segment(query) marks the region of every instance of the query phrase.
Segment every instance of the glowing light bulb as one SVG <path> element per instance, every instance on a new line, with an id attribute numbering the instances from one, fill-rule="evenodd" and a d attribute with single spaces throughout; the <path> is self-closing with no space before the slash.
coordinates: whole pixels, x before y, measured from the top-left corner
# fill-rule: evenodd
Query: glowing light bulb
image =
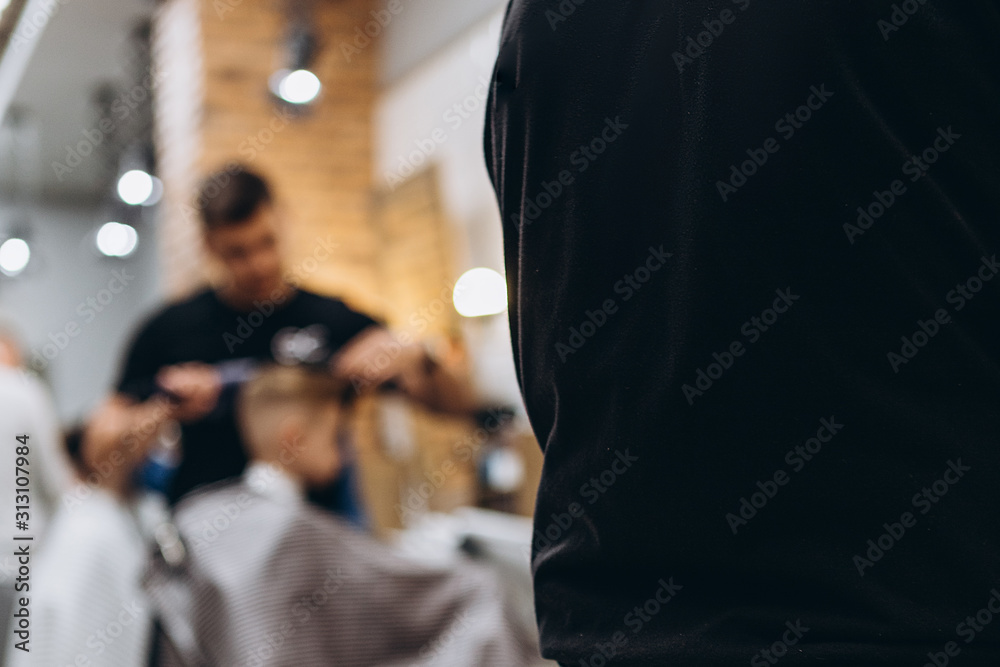
<path id="1" fill-rule="evenodd" d="M 321 84 L 317 76 L 305 68 L 285 73 L 280 79 L 277 86 L 277 94 L 287 102 L 295 104 L 305 104 L 311 102 L 319 93 L 321 89 Z"/>
<path id="2" fill-rule="evenodd" d="M 0 245 L 0 269 L 6 276 L 16 276 L 24 270 L 30 259 L 30 248 L 25 240 L 18 238 L 10 238 Z"/>
<path id="3" fill-rule="evenodd" d="M 153 192 L 154 187 L 153 178 L 146 172 L 139 170 L 130 170 L 122 175 L 118 181 L 117 190 L 120 198 L 126 203 L 132 205 L 137 205 L 141 204 L 147 200 Z"/>
<path id="4" fill-rule="evenodd" d="M 99 251 L 106 256 L 117 257 L 124 257 L 129 255 L 136 249 L 138 241 L 138 235 L 135 229 L 129 225 L 116 222 L 107 222 L 99 229 L 96 239 L 96 243 Z"/>
<path id="5" fill-rule="evenodd" d="M 455 284 L 453 299 L 456 310 L 465 317 L 476 317 L 497 314 L 507 310 L 507 289 L 505 279 L 497 272 L 491 269 L 482 267 L 472 269 L 464 273 Z"/>

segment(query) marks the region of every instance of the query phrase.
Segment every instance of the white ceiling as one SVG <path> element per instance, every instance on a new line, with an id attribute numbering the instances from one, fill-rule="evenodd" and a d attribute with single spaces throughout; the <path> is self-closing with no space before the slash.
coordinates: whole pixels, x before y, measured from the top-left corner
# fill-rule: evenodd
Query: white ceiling
<path id="1" fill-rule="evenodd" d="M 502 6 L 506 6 L 508 0 L 401 0 L 397 0 L 402 10 L 389 21 L 382 35 L 382 60 L 380 64 L 380 81 L 386 87 L 401 78 L 422 62 L 450 43 L 453 39 Z M 387 7 L 389 0 L 382 0 L 383 9 Z"/>
<path id="2" fill-rule="evenodd" d="M 110 81 L 124 87 L 134 74 L 130 72 L 129 49 L 130 35 L 136 25 L 152 13 L 153 7 L 149 0 L 72 0 L 53 4 L 57 8 L 40 37 L 13 100 L 13 106 L 26 110 L 29 128 L 28 136 L 37 135 L 36 160 L 27 160 L 36 163 L 28 174 L 21 168 L 20 180 L 30 179 L 43 195 L 50 198 L 99 197 L 107 184 L 102 177 L 101 161 L 92 155 L 59 180 L 51 163 L 67 160 L 67 146 L 75 146 L 85 138 L 83 132 L 98 129 L 98 120 L 93 100 L 95 91 L 101 83 Z M 6 171 L 9 179 L 9 155 L 4 155 Z"/>
<path id="3" fill-rule="evenodd" d="M 124 88 L 132 79 L 129 58 L 130 33 L 136 25 L 153 13 L 153 0 L 66 0 L 51 4 L 57 8 L 40 37 L 13 100 L 13 106 L 26 110 L 29 125 L 23 137 L 29 144 L 36 143 L 34 160 L 22 158 L 16 168 L 18 183 L 28 182 L 46 198 L 96 198 L 106 194 L 108 183 L 102 160 L 92 155 L 59 180 L 53 167 L 54 162 L 66 163 L 68 147 L 76 147 L 85 137 L 83 132 L 98 129 L 98 119 L 93 99 L 95 91 L 101 83 L 111 81 Z M 502 0 L 403 0 L 403 11 L 393 18 L 382 35 L 381 79 L 384 85 L 398 79 L 447 43 L 464 29 L 506 2 Z M 0 156 L 0 193 L 9 193 L 12 165 L 6 149 Z"/>

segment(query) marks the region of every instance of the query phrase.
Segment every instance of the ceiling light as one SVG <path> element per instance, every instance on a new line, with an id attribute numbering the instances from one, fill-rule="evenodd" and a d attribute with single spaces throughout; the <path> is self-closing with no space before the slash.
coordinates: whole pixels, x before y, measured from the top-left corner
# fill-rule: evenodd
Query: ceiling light
<path id="1" fill-rule="evenodd" d="M 306 104 L 314 100 L 321 90 L 321 84 L 317 76 L 307 69 L 298 69 L 293 71 L 285 70 L 279 70 L 272 78 L 271 90 L 282 99 L 292 104 Z"/>
<path id="2" fill-rule="evenodd" d="M 122 175 L 118 181 L 117 190 L 120 198 L 126 203 L 132 205 L 138 205 L 144 203 L 153 194 L 154 186 L 153 179 L 149 174 L 144 171 L 138 170 L 130 170 Z"/>
<path id="3" fill-rule="evenodd" d="M 15 276 L 22 272 L 28 264 L 30 257 L 30 249 L 26 241 L 20 238 L 10 238 L 0 245 L 0 269 L 6 276 Z"/>
<path id="4" fill-rule="evenodd" d="M 138 235 L 135 229 L 129 225 L 116 222 L 107 222 L 99 229 L 96 239 L 96 243 L 99 251 L 106 256 L 115 257 L 125 257 L 131 254 L 137 246 Z"/>

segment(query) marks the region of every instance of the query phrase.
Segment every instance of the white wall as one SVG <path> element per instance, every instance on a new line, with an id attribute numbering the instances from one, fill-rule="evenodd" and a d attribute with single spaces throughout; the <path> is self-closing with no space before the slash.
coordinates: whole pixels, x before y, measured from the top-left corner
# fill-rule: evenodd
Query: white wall
<path id="1" fill-rule="evenodd" d="M 138 249 L 129 258 L 115 259 L 100 256 L 94 245 L 93 235 L 99 224 L 108 220 L 107 212 L 95 205 L 45 205 L 33 210 L 29 217 L 31 260 L 26 270 L 17 277 L 0 276 L 0 312 L 12 319 L 20 331 L 29 359 L 35 357 L 52 389 L 60 418 L 65 425 L 84 417 L 109 390 L 122 360 L 123 348 L 139 321 L 159 300 L 154 237 L 151 220 L 138 225 L 140 236 Z M 12 212 L 0 207 L 0 223 L 10 221 Z M 109 286 L 116 272 L 125 279 L 125 286 L 116 280 L 110 287 L 121 292 L 113 294 Z M 7 237 L 7 226 L 0 224 L 0 237 Z"/>
<path id="2" fill-rule="evenodd" d="M 494 194 L 485 166 L 482 144 L 487 86 L 496 56 L 505 2 L 494 2 L 495 9 L 470 28 L 453 37 L 447 45 L 384 90 L 376 107 L 375 180 L 389 189 L 415 171 L 434 163 L 440 172 L 443 203 L 453 227 L 457 253 L 457 276 L 472 267 L 485 266 L 504 273 L 501 225 Z M 471 347 L 479 388 L 486 396 L 518 406 L 522 405 L 514 371 L 506 313 L 496 316 L 467 320 L 465 333 Z M 388 34 L 385 49 L 393 50 L 392 34 Z"/>
<path id="3" fill-rule="evenodd" d="M 395 2 L 396 13 L 380 14 L 385 26 L 381 33 L 382 49 L 380 64 L 380 81 L 386 85 L 391 85 L 410 73 L 413 68 L 448 46 L 456 36 L 460 35 L 485 17 L 492 14 L 501 6 L 506 6 L 506 0 L 383 0 L 381 9 L 386 12 L 391 2 Z M 375 26 L 371 26 L 371 32 L 375 33 Z"/>

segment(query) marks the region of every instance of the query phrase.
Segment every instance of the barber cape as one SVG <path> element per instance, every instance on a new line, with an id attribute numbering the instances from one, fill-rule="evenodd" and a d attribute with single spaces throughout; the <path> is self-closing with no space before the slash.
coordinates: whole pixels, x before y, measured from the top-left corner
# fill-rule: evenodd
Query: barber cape
<path id="1" fill-rule="evenodd" d="M 172 565 L 165 558 L 153 558 L 144 583 L 161 626 L 160 665 L 176 666 L 301 667 L 335 665 L 344 667 L 461 666 L 510 667 L 527 663 L 525 647 L 518 640 L 502 604 L 502 592 L 492 571 L 458 558 L 445 567 L 407 558 L 305 500 L 302 490 L 288 477 L 272 466 L 252 463 L 240 480 L 213 484 L 190 494 L 176 506 L 175 523 L 188 552 L 183 560 Z"/>
<path id="2" fill-rule="evenodd" d="M 147 561 L 147 547 L 156 517 L 166 513 L 165 502 L 153 496 L 141 495 L 123 500 L 104 490 L 80 482 L 67 493 L 65 502 L 52 517 L 44 551 L 31 561 L 30 584 L 30 641 L 27 652 L 10 648 L 19 640 L 7 635 L 8 652 L 4 663 L 5 667 L 142 667 L 147 664 L 150 649 L 151 623 L 148 604 L 140 584 Z"/>
<path id="3" fill-rule="evenodd" d="M 32 627 L 32 641 L 24 646 L 22 636 L 13 634 L 21 619 L 14 619 L 16 602 L 23 597 L 32 597 L 45 582 L 37 578 L 39 562 L 47 547 L 52 517 L 59 509 L 60 496 L 72 487 L 74 482 L 72 466 L 64 449 L 57 414 L 48 391 L 35 374 L 23 369 L 0 366 L 0 435 L 3 451 L 0 461 L 0 533 L 5 547 L 0 555 L 0 628 L 4 641 L 0 646 L 0 664 L 9 667 L 14 659 L 26 653 L 14 647 L 17 643 L 34 651 L 39 645 L 36 633 Z M 17 478 L 28 476 L 28 497 L 18 494 Z M 31 569 L 29 581 L 17 581 L 21 565 Z M 36 614 L 37 605 L 32 599 L 29 614 Z M 25 548 L 29 554 L 18 556 Z"/>

